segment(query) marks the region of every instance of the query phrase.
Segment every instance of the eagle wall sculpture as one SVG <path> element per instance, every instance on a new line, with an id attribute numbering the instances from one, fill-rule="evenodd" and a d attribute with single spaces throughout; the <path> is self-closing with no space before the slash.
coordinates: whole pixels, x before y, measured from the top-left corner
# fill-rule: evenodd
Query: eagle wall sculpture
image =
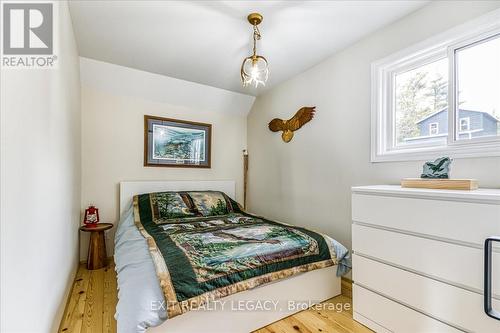
<path id="1" fill-rule="evenodd" d="M 313 119 L 315 111 L 315 107 L 303 107 L 299 109 L 293 117 L 287 120 L 283 120 L 278 118 L 273 119 L 268 126 L 270 130 L 274 132 L 283 131 L 282 138 L 284 142 L 290 142 L 294 136 L 293 132 L 299 129 L 308 122 Z"/>

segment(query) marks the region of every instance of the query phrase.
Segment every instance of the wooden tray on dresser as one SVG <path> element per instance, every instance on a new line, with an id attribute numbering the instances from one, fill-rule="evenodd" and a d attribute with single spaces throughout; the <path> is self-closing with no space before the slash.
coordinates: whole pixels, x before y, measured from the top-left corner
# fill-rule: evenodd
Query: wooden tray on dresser
<path id="1" fill-rule="evenodd" d="M 401 187 L 406 188 L 418 188 L 437 189 L 460 190 L 474 190 L 478 189 L 478 181 L 475 179 L 442 179 L 420 178 L 405 178 L 401 180 Z"/>

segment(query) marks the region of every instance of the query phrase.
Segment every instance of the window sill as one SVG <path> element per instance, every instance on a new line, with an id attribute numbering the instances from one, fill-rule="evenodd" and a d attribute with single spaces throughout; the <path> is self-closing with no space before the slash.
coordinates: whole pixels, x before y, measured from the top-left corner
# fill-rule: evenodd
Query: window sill
<path id="1" fill-rule="evenodd" d="M 468 158 L 491 157 L 500 157 L 500 142 L 496 141 L 495 142 L 470 144 L 466 145 L 459 145 L 434 147 L 416 148 L 403 149 L 374 154 L 371 155 L 371 163 L 386 162 L 419 161 L 429 161 L 443 156 L 447 156 L 451 158 Z"/>

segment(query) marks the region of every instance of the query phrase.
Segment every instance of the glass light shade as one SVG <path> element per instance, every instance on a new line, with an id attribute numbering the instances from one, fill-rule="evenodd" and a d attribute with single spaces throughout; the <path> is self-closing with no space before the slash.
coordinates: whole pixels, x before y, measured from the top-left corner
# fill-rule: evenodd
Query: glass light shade
<path id="1" fill-rule="evenodd" d="M 264 57 L 256 55 L 258 56 L 252 56 L 245 58 L 242 64 L 241 69 L 241 77 L 244 88 L 249 85 L 253 85 L 258 88 L 259 84 L 264 86 L 268 79 L 269 73 L 268 65 L 267 61 Z"/>

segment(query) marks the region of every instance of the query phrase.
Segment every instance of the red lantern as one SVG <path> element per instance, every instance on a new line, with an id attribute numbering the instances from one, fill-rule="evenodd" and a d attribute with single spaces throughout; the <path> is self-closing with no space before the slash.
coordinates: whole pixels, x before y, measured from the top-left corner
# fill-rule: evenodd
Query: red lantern
<path id="1" fill-rule="evenodd" d="M 95 227 L 99 221 L 99 215 L 98 210 L 95 206 L 91 205 L 85 210 L 84 224 L 86 224 L 88 228 L 89 227 Z"/>

